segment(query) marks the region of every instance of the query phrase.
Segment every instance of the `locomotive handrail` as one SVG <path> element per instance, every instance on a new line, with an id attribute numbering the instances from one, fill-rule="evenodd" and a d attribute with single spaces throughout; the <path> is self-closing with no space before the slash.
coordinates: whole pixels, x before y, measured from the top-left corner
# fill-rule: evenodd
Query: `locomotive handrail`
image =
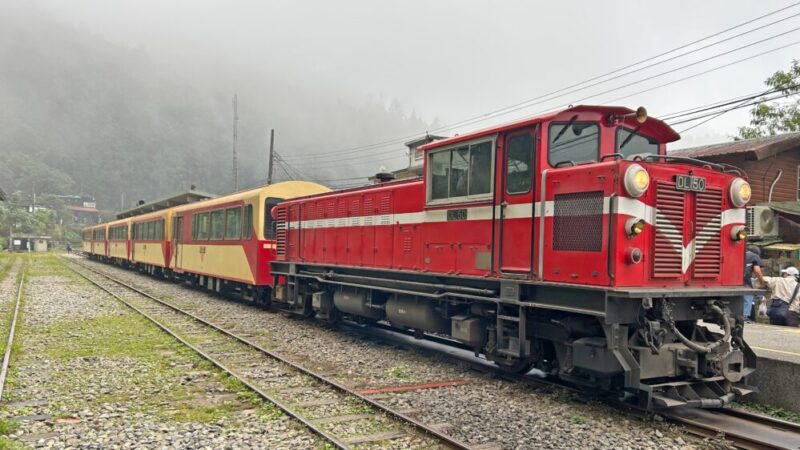
<path id="1" fill-rule="evenodd" d="M 585 161 L 577 162 L 569 160 L 565 161 L 561 161 L 557 163 L 552 167 L 557 168 L 558 168 L 565 164 L 570 164 L 571 167 L 582 165 L 591 164 L 595 162 L 596 161 Z"/>
<path id="2" fill-rule="evenodd" d="M 725 164 L 712 163 L 693 158 L 679 156 L 661 155 L 649 154 L 640 159 L 647 162 L 655 160 L 656 162 L 662 159 L 666 162 L 673 161 L 683 162 L 708 168 L 717 170 L 724 173 L 733 172 L 741 176 L 744 176 L 743 172 L 736 167 Z"/>
<path id="3" fill-rule="evenodd" d="M 624 155 L 620 153 L 613 153 L 605 155 L 604 155 L 600 157 L 600 160 L 601 162 L 605 160 L 606 158 L 613 157 L 620 159 L 624 159 Z"/>

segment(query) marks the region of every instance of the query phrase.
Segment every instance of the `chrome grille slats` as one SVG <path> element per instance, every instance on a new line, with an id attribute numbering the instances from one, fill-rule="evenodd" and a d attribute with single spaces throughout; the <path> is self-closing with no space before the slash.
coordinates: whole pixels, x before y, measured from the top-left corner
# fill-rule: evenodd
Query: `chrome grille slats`
<path id="1" fill-rule="evenodd" d="M 652 266 L 652 276 L 658 278 L 680 278 L 683 273 L 683 259 L 682 255 L 683 249 L 684 223 L 683 219 L 685 211 L 685 193 L 676 189 L 674 183 L 659 181 L 656 185 L 656 205 L 655 224 L 656 228 Z"/>

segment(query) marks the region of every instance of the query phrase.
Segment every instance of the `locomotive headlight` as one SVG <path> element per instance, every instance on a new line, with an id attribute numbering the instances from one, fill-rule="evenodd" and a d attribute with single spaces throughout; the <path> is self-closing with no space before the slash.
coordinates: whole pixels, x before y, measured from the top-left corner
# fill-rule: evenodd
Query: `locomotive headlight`
<path id="1" fill-rule="evenodd" d="M 633 197 L 639 197 L 644 194 L 649 186 L 650 178 L 646 170 L 638 164 L 631 164 L 626 170 L 624 178 L 624 182 L 625 188 L 628 194 Z"/>
<path id="2" fill-rule="evenodd" d="M 743 207 L 746 203 L 750 201 L 751 195 L 752 193 L 750 184 L 742 178 L 735 178 L 731 184 L 730 193 L 731 200 L 734 206 L 739 207 Z"/>
<path id="3" fill-rule="evenodd" d="M 731 239 L 735 241 L 742 241 L 746 239 L 747 235 L 746 229 L 745 226 L 740 225 L 732 227 L 731 232 Z"/>
<path id="4" fill-rule="evenodd" d="M 645 220 L 633 217 L 627 220 L 625 224 L 625 228 L 627 232 L 630 236 L 635 236 L 640 234 L 643 232 L 645 225 Z"/>

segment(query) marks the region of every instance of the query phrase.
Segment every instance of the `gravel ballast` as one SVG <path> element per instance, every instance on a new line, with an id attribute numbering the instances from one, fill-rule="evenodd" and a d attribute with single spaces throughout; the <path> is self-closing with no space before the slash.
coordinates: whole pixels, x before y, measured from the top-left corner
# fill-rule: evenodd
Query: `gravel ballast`
<path id="1" fill-rule="evenodd" d="M 74 274 L 53 256 L 31 257 L 17 337 L 19 346 L 11 365 L 11 375 L 0 413 L 4 444 L 40 448 L 162 448 L 189 449 L 216 448 L 313 449 L 320 445 L 318 438 L 300 424 L 264 402 L 143 318 Z"/>
<path id="2" fill-rule="evenodd" d="M 455 386 L 398 393 L 380 394 L 376 398 L 428 424 L 441 424 L 443 431 L 470 444 L 493 444 L 499 448 L 674 449 L 724 448 L 724 444 L 715 440 L 701 441 L 660 420 L 644 420 L 624 414 L 605 405 L 584 399 L 559 389 L 542 389 L 499 379 L 469 369 L 437 353 L 379 342 L 343 329 L 333 329 L 318 321 L 303 319 L 283 313 L 269 312 L 249 305 L 222 299 L 212 294 L 104 264 L 83 261 L 91 266 L 183 307 L 203 308 L 192 311 L 234 332 L 250 335 L 250 339 L 309 368 L 326 374 L 347 385 L 363 389 L 457 380 L 467 383 Z"/>

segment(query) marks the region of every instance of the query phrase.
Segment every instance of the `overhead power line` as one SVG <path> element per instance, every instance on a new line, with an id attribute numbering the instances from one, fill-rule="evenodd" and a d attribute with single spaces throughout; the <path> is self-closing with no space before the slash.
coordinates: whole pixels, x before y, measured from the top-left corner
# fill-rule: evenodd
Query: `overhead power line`
<path id="1" fill-rule="evenodd" d="M 352 167 L 353 163 L 344 162 L 359 160 L 363 162 L 379 163 L 406 157 L 405 151 L 401 155 L 399 148 L 385 151 L 377 152 L 367 155 L 356 155 L 337 158 L 335 161 L 322 160 L 320 165 L 314 161 L 305 162 L 317 169 L 328 169 L 344 167 Z M 743 58 L 674 80 L 651 87 L 610 100 L 601 103 L 613 103 L 619 100 L 669 86 L 710 73 L 784 49 L 800 44 L 799 40 Z M 689 67 L 699 64 L 723 55 L 720 54 L 664 72 L 640 80 L 634 81 L 573 101 L 575 103 L 587 100 L 594 97 L 618 91 L 662 76 Z M 564 105 L 557 108 L 538 111 L 532 116 L 567 107 Z M 739 48 L 745 48 L 756 44 L 752 43 Z M 800 30 L 799 26 L 789 32 Z M 732 53 L 735 49 L 725 52 L 725 54 Z M 772 38 L 767 38 L 760 41 L 765 41 Z M 397 156 L 384 156 L 393 154 Z"/>
<path id="2" fill-rule="evenodd" d="M 800 1 L 741 23 L 642 60 L 563 88 L 484 114 L 436 128 L 431 132 L 437 132 L 488 119 L 494 117 L 500 113 L 504 114 L 515 111 L 522 105 L 531 106 L 531 102 L 555 95 L 583 85 L 626 70 L 651 61 L 723 34 L 800 5 Z M 290 160 L 325 157 L 324 155 L 332 155 L 337 156 L 345 154 L 356 153 L 384 146 L 401 142 L 425 135 L 422 133 L 417 133 L 370 144 L 330 151 L 288 157 Z M 791 16 L 784 18 L 739 34 L 665 60 L 606 80 L 600 83 L 604 83 L 630 74 L 707 48 L 784 21 L 797 16 L 796 14 Z M 763 42 L 759 41 L 750 45 Z"/>

